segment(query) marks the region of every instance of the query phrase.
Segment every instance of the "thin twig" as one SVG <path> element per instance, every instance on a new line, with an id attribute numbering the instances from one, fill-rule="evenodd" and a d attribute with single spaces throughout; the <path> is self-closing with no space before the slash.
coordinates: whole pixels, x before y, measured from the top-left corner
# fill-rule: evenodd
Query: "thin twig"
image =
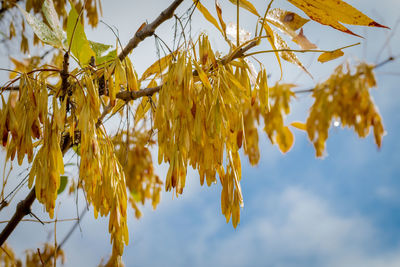
<path id="1" fill-rule="evenodd" d="M 0 246 L 2 246 L 17 226 L 25 216 L 31 213 L 31 207 L 33 203 L 36 198 L 36 191 L 34 186 L 25 199 L 19 202 L 17 206 L 16 210 L 13 216 L 6 226 L 0 234 Z M 71 138 L 64 138 L 70 140 L 67 142 L 62 142 L 60 145 L 63 156 L 73 144 Z M 79 139 L 80 136 L 75 136 L 75 141 Z M 65 135 L 69 137 L 69 132 Z"/>
<path id="2" fill-rule="evenodd" d="M 373 69 L 377 69 L 385 65 L 390 62 L 394 61 L 395 59 L 399 57 L 400 56 L 392 56 L 377 64 L 373 67 Z M 310 93 L 314 91 L 314 88 L 310 88 L 308 89 L 297 90 L 293 92 L 296 94 L 309 93 Z"/>
<path id="3" fill-rule="evenodd" d="M 153 35 L 157 27 L 167 20 L 173 17 L 174 12 L 179 5 L 184 1 L 182 0 L 176 0 L 166 9 L 151 23 L 146 25 L 139 31 L 135 33 L 134 37 L 130 39 L 130 40 L 123 50 L 118 56 L 121 61 L 135 48 L 136 48 L 139 43 L 148 37 Z"/>

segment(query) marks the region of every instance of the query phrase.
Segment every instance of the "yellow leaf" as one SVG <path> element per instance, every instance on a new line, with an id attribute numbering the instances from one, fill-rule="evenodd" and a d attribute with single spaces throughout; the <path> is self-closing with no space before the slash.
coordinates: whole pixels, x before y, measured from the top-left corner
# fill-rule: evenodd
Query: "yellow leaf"
<path id="1" fill-rule="evenodd" d="M 140 81 L 142 81 L 146 79 L 155 73 L 157 77 L 158 76 L 168 67 L 173 57 L 173 54 L 170 54 L 166 56 L 162 58 L 161 58 L 150 66 L 142 75 L 142 76 L 140 79 Z"/>
<path id="2" fill-rule="evenodd" d="M 277 27 L 284 32 L 296 31 L 296 30 L 300 29 L 303 25 L 309 21 L 309 20 L 302 17 L 293 12 L 288 11 L 277 8 L 275 8 L 268 12 L 266 19 L 272 24 L 276 27 Z"/>
<path id="3" fill-rule="evenodd" d="M 306 124 L 301 122 L 292 122 L 290 125 L 300 130 L 306 131 L 307 129 Z"/>
<path id="4" fill-rule="evenodd" d="M 275 34 L 273 30 L 271 28 L 267 23 L 264 23 L 263 26 L 264 30 L 265 30 L 268 37 L 268 40 L 271 46 L 274 50 L 277 50 L 277 48 L 275 44 Z M 278 52 L 275 52 L 275 55 L 279 64 L 281 75 L 280 79 L 282 79 L 283 75 L 283 72 L 281 63 L 280 59 L 279 54 Z"/>
<path id="5" fill-rule="evenodd" d="M 222 16 L 222 10 L 218 1 L 219 0 L 215 0 L 215 4 L 218 17 L 220 23 L 224 33 L 226 32 L 226 24 L 223 19 Z"/>
<path id="6" fill-rule="evenodd" d="M 279 132 L 276 137 L 276 142 L 277 142 L 282 153 L 286 153 L 290 150 L 293 145 L 294 141 L 294 137 L 292 133 L 288 127 L 283 127 L 282 130 L 282 132 Z"/>
<path id="7" fill-rule="evenodd" d="M 381 27 L 387 28 L 387 27 L 378 23 L 371 19 L 355 8 L 341 0 L 287 0 L 291 3 L 302 10 L 313 20 L 325 25 L 327 25 L 332 27 L 343 32 L 358 36 L 358 35 L 354 33 L 341 24 L 342 23 L 354 25 L 368 26 Z"/>
<path id="8" fill-rule="evenodd" d="M 200 79 L 203 84 L 208 90 L 212 91 L 212 87 L 210 82 L 208 78 L 206 73 L 204 72 L 198 64 L 198 63 L 194 61 L 195 62 L 193 62 L 198 73 Z"/>
<path id="9" fill-rule="evenodd" d="M 303 31 L 302 27 L 298 35 L 297 35 L 291 40 L 298 44 L 301 48 L 305 50 L 316 49 L 317 47 L 315 44 L 310 42 L 304 34 Z"/>
<path id="10" fill-rule="evenodd" d="M 324 63 L 338 58 L 344 55 L 344 53 L 343 51 L 339 49 L 332 52 L 325 52 L 321 54 L 318 58 L 318 61 L 322 63 Z"/>
<path id="11" fill-rule="evenodd" d="M 257 16 L 260 17 L 260 16 L 256 9 L 249 1 L 245 0 L 239 0 L 239 6 L 247 10 Z M 237 4 L 237 0 L 228 0 L 232 3 L 236 5 Z"/>
<path id="12" fill-rule="evenodd" d="M 146 97 L 144 98 L 143 98 L 141 103 L 138 107 L 135 114 L 135 123 L 139 122 L 146 114 L 150 108 L 151 106 L 151 104 L 148 98 Z"/>
<path id="13" fill-rule="evenodd" d="M 217 21 L 211 14 L 207 9 L 207 8 L 203 6 L 199 0 L 193 0 L 194 4 L 195 2 L 196 7 L 210 23 L 212 23 L 223 35 L 224 33 L 220 27 Z"/>
<path id="14" fill-rule="evenodd" d="M 298 58 L 294 52 L 290 51 L 290 49 L 286 42 L 280 36 L 274 32 L 274 37 L 275 45 L 278 50 L 288 50 L 286 51 L 279 52 L 279 53 L 282 58 L 283 59 L 289 62 L 297 65 L 302 69 L 311 77 L 313 77 L 303 65 Z"/>

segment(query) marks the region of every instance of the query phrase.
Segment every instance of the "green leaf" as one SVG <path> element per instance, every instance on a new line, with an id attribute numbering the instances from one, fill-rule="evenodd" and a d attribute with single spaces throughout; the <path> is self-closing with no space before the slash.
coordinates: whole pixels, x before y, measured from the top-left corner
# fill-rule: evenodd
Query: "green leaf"
<path id="1" fill-rule="evenodd" d="M 80 148 L 81 148 L 80 144 L 73 146 L 72 148 L 77 155 L 80 156 L 81 155 L 80 152 Z"/>
<path id="2" fill-rule="evenodd" d="M 56 33 L 53 32 L 45 23 L 34 16 L 28 13 L 22 8 L 18 5 L 17 5 L 21 11 L 29 25 L 31 26 L 34 32 L 38 37 L 41 40 L 45 43 L 57 48 L 61 48 L 63 47 L 62 42 L 62 40 L 57 37 Z"/>
<path id="3" fill-rule="evenodd" d="M 68 176 L 60 176 L 60 185 L 57 192 L 58 195 L 62 193 L 65 189 L 68 182 Z"/>
<path id="4" fill-rule="evenodd" d="M 79 16 L 73 4 L 71 2 L 71 9 L 68 16 L 67 23 L 67 36 L 68 44 L 71 48 L 71 51 L 76 58 L 78 59 L 79 63 L 83 66 L 88 65 L 92 56 L 95 57 L 95 53 L 92 49 L 84 31 L 84 27 L 78 18 Z"/>
<path id="5" fill-rule="evenodd" d="M 55 34 L 58 40 L 60 40 L 62 45 L 62 43 L 65 38 L 64 30 L 63 32 L 58 15 L 54 7 L 54 4 L 52 0 L 45 0 L 43 4 L 42 9 L 44 15 L 49 25 Z"/>
<path id="6" fill-rule="evenodd" d="M 140 202 L 142 201 L 141 197 L 138 192 L 136 192 L 133 188 L 130 193 L 135 202 Z"/>
<path id="7" fill-rule="evenodd" d="M 96 63 L 98 65 L 100 65 L 108 61 L 110 61 L 114 60 L 117 56 L 116 50 L 114 49 L 104 56 L 97 58 Z"/>
<path id="8" fill-rule="evenodd" d="M 97 58 L 101 57 L 103 53 L 107 51 L 108 49 L 112 47 L 112 45 L 109 45 L 96 42 L 92 41 L 89 40 L 89 43 L 92 49 L 95 53 Z"/>

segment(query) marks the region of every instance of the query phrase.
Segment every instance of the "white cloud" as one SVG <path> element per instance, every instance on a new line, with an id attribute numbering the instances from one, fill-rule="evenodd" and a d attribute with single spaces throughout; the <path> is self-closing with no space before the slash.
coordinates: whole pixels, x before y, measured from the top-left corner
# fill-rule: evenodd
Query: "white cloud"
<path id="1" fill-rule="evenodd" d="M 184 266 L 188 264 L 192 266 L 368 266 L 400 266 L 400 246 L 388 250 L 383 248 L 378 230 L 364 217 L 352 215 L 348 216 L 339 214 L 321 197 L 296 187 L 288 187 L 284 191 L 268 197 L 262 196 L 256 196 L 259 207 L 257 216 L 247 217 L 236 230 L 226 233 L 231 226 L 224 224 L 224 218 L 215 211 L 215 206 L 198 210 L 198 223 L 187 222 L 190 226 L 183 222 L 178 224 L 170 222 L 166 214 L 152 218 L 147 218 L 145 223 L 141 225 L 140 230 L 146 238 L 127 250 L 126 263 L 131 264 L 136 263 L 142 266 L 154 266 L 171 265 Z M 181 221 L 185 220 L 183 211 Z M 160 221 L 165 225 L 160 228 Z M 169 211 L 173 214 L 178 211 Z"/>
<path id="2" fill-rule="evenodd" d="M 243 227 L 239 227 L 238 234 L 230 236 L 219 245 L 219 249 L 212 254 L 214 259 L 219 265 L 240 266 L 258 265 L 269 266 L 383 266 L 400 266 L 400 248 L 387 252 L 379 252 L 379 236 L 377 232 L 366 219 L 358 216 L 343 216 L 336 214 L 323 199 L 299 188 L 289 187 L 279 195 L 273 196 L 258 204 L 264 209 L 265 217 L 256 218 L 251 222 Z"/>

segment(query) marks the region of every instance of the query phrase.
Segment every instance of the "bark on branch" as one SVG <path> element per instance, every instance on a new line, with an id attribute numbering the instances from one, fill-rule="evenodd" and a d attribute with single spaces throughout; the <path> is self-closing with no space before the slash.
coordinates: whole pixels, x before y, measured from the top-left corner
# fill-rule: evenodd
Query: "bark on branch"
<path id="1" fill-rule="evenodd" d="M 32 188 L 32 189 L 26 198 L 19 203 L 18 203 L 15 214 L 13 216 L 1 233 L 0 236 L 0 246 L 2 246 L 7 239 L 14 230 L 19 223 L 23 218 L 25 216 L 31 213 L 31 206 L 36 198 L 35 189 L 36 188 Z"/>
<path id="2" fill-rule="evenodd" d="M 152 23 L 148 24 L 145 26 L 134 35 L 123 50 L 118 56 L 121 61 L 142 41 L 146 38 L 153 35 L 157 27 L 163 23 L 165 21 L 173 17 L 174 12 L 179 5 L 184 1 L 182 0 L 175 0 L 172 4 L 159 15 Z"/>
<path id="3" fill-rule="evenodd" d="M 27 197 L 23 200 L 18 203 L 16 210 L 13 216 L 6 226 L 0 234 L 0 247 L 1 247 L 23 218 L 27 215 L 31 213 L 31 207 L 36 197 L 35 187 L 33 187 Z M 72 140 L 69 133 L 66 133 L 62 138 L 60 145 L 63 156 L 67 152 L 69 148 L 73 145 Z M 75 143 L 80 140 L 80 132 L 75 130 L 75 137 L 74 139 Z"/>

